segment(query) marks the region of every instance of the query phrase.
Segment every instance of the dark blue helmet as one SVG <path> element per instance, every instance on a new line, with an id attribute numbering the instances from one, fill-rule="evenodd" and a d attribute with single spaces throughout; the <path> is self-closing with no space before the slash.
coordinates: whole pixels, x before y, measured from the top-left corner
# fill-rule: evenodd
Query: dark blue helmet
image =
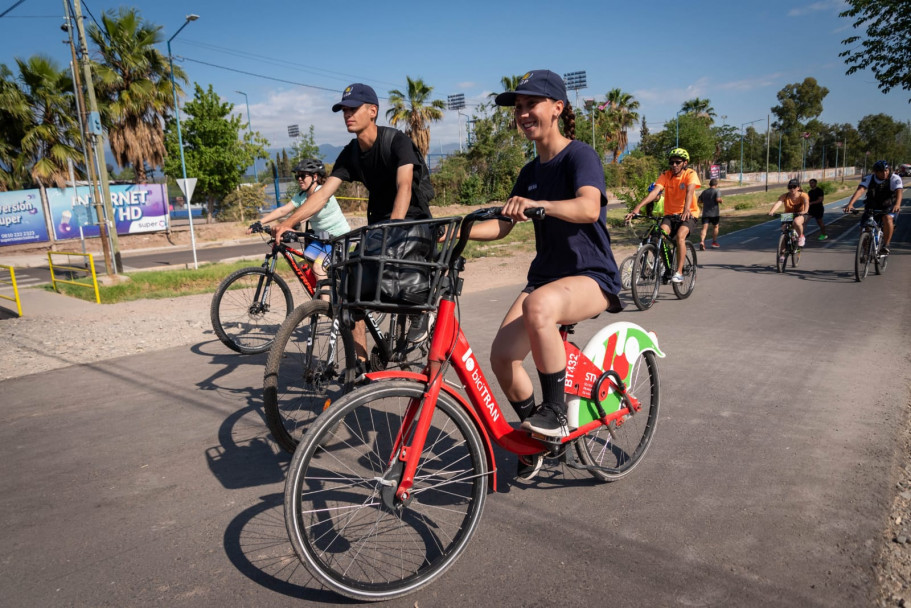
<path id="1" fill-rule="evenodd" d="M 890 169 L 890 164 L 885 160 L 879 160 L 874 163 L 873 168 L 874 171 L 886 171 Z"/>

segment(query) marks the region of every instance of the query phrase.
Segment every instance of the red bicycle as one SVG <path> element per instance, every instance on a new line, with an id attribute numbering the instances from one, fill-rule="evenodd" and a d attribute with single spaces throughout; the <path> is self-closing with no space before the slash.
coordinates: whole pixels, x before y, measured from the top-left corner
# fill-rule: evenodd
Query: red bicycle
<path id="1" fill-rule="evenodd" d="M 627 476 L 640 463 L 654 436 L 659 408 L 658 357 L 663 357 L 654 335 L 631 323 L 614 323 L 600 330 L 582 351 L 566 339 L 573 327 L 561 327 L 567 355 L 566 391 L 571 433 L 565 438 L 547 438 L 514 428 L 506 419 L 457 320 L 465 237 L 455 239 L 451 232 L 440 244 L 433 261 L 445 269 L 445 280 L 428 297 L 439 308 L 424 372 L 389 371 L 366 374 L 369 382 L 338 400 L 314 421 L 300 443 L 289 467 L 285 491 L 285 526 L 298 557 L 317 579 L 340 594 L 360 600 L 384 600 L 408 594 L 434 581 L 458 559 L 478 526 L 489 485 L 496 491 L 496 466 L 492 442 L 513 453 L 535 459 L 558 458 L 571 468 L 583 470 L 606 482 Z M 479 210 L 462 218 L 461 233 L 467 235 L 473 222 L 501 217 L 498 208 Z M 449 368 L 454 370 L 462 386 L 443 380 Z"/>

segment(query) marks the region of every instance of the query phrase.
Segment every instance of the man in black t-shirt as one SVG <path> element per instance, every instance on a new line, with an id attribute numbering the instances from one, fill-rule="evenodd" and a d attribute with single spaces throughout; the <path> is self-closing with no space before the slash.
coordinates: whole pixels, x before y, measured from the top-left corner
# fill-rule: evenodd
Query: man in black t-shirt
<path id="1" fill-rule="evenodd" d="M 817 186 L 817 179 L 810 179 L 809 182 L 810 189 L 807 194 L 809 198 L 809 205 L 808 214 L 816 220 L 820 228 L 820 234 L 818 240 L 823 241 L 828 238 L 826 228 L 823 222 L 824 210 L 824 190 Z"/>
<path id="2" fill-rule="evenodd" d="M 720 210 L 720 205 L 723 201 L 720 192 L 717 188 L 718 180 L 712 177 L 709 183 L 709 188 L 701 193 L 698 198 L 698 202 L 702 205 L 702 225 L 699 249 L 705 251 L 705 240 L 709 224 L 713 225 L 712 248 L 719 248 L 720 246 L 717 240 L 719 232 Z"/>
<path id="3" fill-rule="evenodd" d="M 368 224 L 393 219 L 430 219 L 426 187 L 422 187 L 422 180 L 429 180 L 424 163 L 419 158 L 411 141 L 403 132 L 387 127 L 378 127 L 376 121 L 379 109 L 376 93 L 369 85 L 354 83 L 345 89 L 341 101 L 332 107 L 333 112 L 342 111 L 348 132 L 356 135 L 338 156 L 332 171 L 322 188 L 309 197 L 299 209 L 276 227 L 276 237 L 295 224 L 295 220 L 309 216 L 318 211 L 337 190 L 344 181 L 362 181 L 369 191 L 368 208 Z M 382 132 L 388 129 L 392 132 L 391 142 L 383 140 L 390 135 Z"/>

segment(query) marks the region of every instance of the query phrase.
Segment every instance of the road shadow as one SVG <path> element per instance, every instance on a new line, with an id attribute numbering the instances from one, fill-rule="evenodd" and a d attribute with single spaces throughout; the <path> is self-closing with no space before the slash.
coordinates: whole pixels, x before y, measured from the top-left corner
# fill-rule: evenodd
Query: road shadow
<path id="1" fill-rule="evenodd" d="M 829 283 L 836 282 L 854 282 L 853 270 L 806 270 L 799 267 L 793 268 L 789 264 L 784 273 L 778 273 L 774 266 L 757 264 L 751 265 L 723 264 L 700 264 L 701 269 L 716 269 L 740 272 L 745 272 L 760 275 L 790 275 L 804 280 Z"/>
<path id="2" fill-rule="evenodd" d="M 239 489 L 283 482 L 290 457 L 268 438 L 262 396 L 262 384 L 243 386 L 233 386 L 230 380 L 244 366 L 252 365 L 259 368 L 264 366 L 267 354 L 251 355 L 227 354 L 219 351 L 223 347 L 218 340 L 196 344 L 190 350 L 201 356 L 209 357 L 209 362 L 214 369 L 211 375 L 199 381 L 196 385 L 199 390 L 214 392 L 227 401 L 237 405 L 236 409 L 221 421 L 218 431 L 218 444 L 205 449 L 206 462 L 211 472 L 225 489 Z"/>
<path id="3" fill-rule="evenodd" d="M 270 590 L 286 596 L 313 602 L 353 604 L 358 603 L 321 588 L 321 584 L 307 571 L 298 558 L 289 542 L 284 520 L 283 494 L 275 493 L 261 497 L 261 501 L 238 514 L 227 526 L 223 539 L 225 554 L 238 571 L 254 582 Z"/>

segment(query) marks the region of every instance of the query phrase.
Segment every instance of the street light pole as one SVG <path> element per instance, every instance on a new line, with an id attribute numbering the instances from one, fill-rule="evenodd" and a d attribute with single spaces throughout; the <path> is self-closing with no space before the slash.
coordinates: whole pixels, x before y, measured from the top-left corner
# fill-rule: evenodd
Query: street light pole
<path id="1" fill-rule="evenodd" d="M 250 109 L 249 104 L 248 97 L 246 93 L 242 91 L 234 91 L 237 93 L 242 94 L 245 98 L 245 100 L 248 118 L 248 131 L 252 134 L 252 124 L 250 116 Z M 256 158 L 255 155 L 253 159 L 254 177 L 254 184 L 257 180 L 257 171 Z"/>
<path id="2" fill-rule="evenodd" d="M 185 184 L 186 184 L 187 176 L 181 130 L 180 115 L 173 68 L 173 58 L 171 50 L 171 41 L 192 21 L 198 20 L 199 16 L 194 14 L 190 14 L 185 17 L 185 22 L 167 41 L 167 46 L 170 70 L 170 80 L 171 80 L 178 136 L 182 175 Z M 187 197 L 187 207 L 194 263 L 194 269 L 198 269 L 198 264 L 195 246 L 195 236 L 193 224 L 192 210 L 190 204 L 190 197 Z"/>
<path id="3" fill-rule="evenodd" d="M 762 118 L 743 123 L 742 122 L 741 129 L 741 146 L 740 163 L 739 167 L 740 171 L 739 180 L 739 185 L 742 185 L 743 169 L 743 143 L 744 127 L 759 121 Z"/>

